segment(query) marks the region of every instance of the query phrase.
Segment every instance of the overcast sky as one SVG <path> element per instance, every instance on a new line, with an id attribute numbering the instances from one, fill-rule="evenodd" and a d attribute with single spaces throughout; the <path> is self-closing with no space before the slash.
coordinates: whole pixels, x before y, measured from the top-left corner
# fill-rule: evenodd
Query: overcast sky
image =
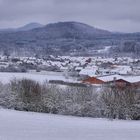
<path id="1" fill-rule="evenodd" d="M 60 21 L 76 21 L 81 22 L 97 27 L 105 29 L 112 31 L 129 32 L 140 32 L 140 0 L 0 0 L 0 28 L 15 27 L 21 26 L 28 23 L 33 22 L 38 22 L 44 24 L 52 23 Z"/>

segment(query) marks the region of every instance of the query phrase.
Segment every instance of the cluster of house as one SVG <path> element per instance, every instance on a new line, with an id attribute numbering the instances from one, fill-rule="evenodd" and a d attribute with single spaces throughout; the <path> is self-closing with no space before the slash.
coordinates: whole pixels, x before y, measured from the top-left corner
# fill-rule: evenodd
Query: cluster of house
<path id="1" fill-rule="evenodd" d="M 27 72 L 31 70 L 35 70 L 38 72 L 44 71 L 48 71 L 59 72 L 64 73 L 64 76 L 77 78 L 77 81 L 82 81 L 82 83 L 92 84 L 94 85 L 98 84 L 101 85 L 105 83 L 114 83 L 114 81 L 119 84 L 136 85 L 140 84 L 140 59 L 135 59 L 128 57 L 113 58 L 97 57 L 80 57 L 60 56 L 53 56 L 51 55 L 43 58 L 31 57 L 12 57 L 8 58 L 4 56 L 0 56 L 0 70 L 4 70 L 11 69 L 10 73 L 13 70 L 21 70 L 26 69 L 26 73 Z"/>

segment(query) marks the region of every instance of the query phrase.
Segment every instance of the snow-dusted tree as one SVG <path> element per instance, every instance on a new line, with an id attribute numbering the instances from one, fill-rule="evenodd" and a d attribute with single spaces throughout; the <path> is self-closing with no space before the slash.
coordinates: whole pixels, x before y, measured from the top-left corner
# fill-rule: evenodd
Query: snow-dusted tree
<path id="1" fill-rule="evenodd" d="M 61 90 L 58 86 L 54 85 L 48 85 L 44 84 L 42 88 L 42 104 L 43 110 L 44 112 L 55 113 L 55 114 L 59 112 L 59 107 L 60 105 L 59 106 L 60 102 L 64 101 L 61 99 L 60 98 L 61 94 Z"/>
<path id="2" fill-rule="evenodd" d="M 17 103 L 18 104 L 22 105 L 20 106 L 16 106 L 17 109 L 22 109 L 22 108 L 26 110 L 34 111 L 38 111 L 39 113 L 40 109 L 42 92 L 41 91 L 41 85 L 37 82 L 32 80 L 26 79 L 16 80 L 16 79 L 11 81 L 11 87 L 12 91 L 16 96 L 15 95 Z"/>
<path id="3" fill-rule="evenodd" d="M 136 119 L 140 118 L 140 112 L 138 108 L 139 108 L 138 106 L 140 105 L 139 102 L 139 96 L 140 96 L 137 92 L 135 88 L 129 87 L 122 88 L 114 86 L 104 89 L 104 91 L 102 95 L 102 99 L 105 105 L 105 113 L 106 117 L 112 118 L 125 119 Z"/>

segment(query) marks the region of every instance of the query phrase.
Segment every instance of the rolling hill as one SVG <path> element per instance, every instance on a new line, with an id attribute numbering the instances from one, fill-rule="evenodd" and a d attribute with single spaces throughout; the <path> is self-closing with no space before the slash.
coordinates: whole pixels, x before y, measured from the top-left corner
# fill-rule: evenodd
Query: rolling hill
<path id="1" fill-rule="evenodd" d="M 39 25 L 35 23 L 29 24 L 25 26 L 18 29 L 17 31 L 5 32 L 0 33 L 0 51 L 7 50 L 11 52 L 15 51 L 19 53 L 25 52 L 29 53 L 30 56 L 32 52 L 33 54 L 38 53 L 42 55 L 51 54 L 57 54 L 61 55 L 68 54 L 74 51 L 81 51 L 84 53 L 91 48 L 97 49 L 99 45 L 100 46 L 115 45 L 120 43 L 121 40 L 140 40 L 140 34 L 118 34 L 105 30 L 96 28 L 82 23 L 76 22 L 59 22 L 57 23 L 49 24 L 45 26 Z"/>
<path id="2" fill-rule="evenodd" d="M 14 32 L 23 31 L 27 31 L 37 28 L 43 27 L 45 25 L 41 25 L 43 24 L 32 22 L 34 23 L 30 23 L 18 28 L 12 28 L 0 29 L 0 32 Z"/>

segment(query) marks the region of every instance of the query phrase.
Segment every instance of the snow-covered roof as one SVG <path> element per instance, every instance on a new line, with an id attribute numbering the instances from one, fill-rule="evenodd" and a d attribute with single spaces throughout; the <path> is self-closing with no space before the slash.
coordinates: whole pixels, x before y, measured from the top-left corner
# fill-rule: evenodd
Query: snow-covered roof
<path id="1" fill-rule="evenodd" d="M 96 77 L 99 79 L 105 82 L 113 81 L 114 79 L 118 80 L 119 79 L 123 79 L 123 77 L 119 75 L 115 74 L 117 75 L 111 75 Z"/>
<path id="2" fill-rule="evenodd" d="M 140 82 L 140 76 L 123 76 L 119 75 L 115 74 L 117 75 L 112 75 L 97 77 L 97 78 L 101 80 L 107 82 L 115 80 L 113 79 L 117 80 L 122 79 L 130 83 Z"/>
<path id="3" fill-rule="evenodd" d="M 120 74 L 129 74 L 127 73 L 131 71 L 131 67 L 129 66 L 118 66 L 114 69 L 111 69 L 112 72 L 116 72 Z"/>
<path id="4" fill-rule="evenodd" d="M 125 80 L 131 83 L 140 82 L 140 76 L 127 76 L 129 77 L 124 77 L 124 81 Z"/>
<path id="5" fill-rule="evenodd" d="M 93 77 L 91 76 L 96 76 L 96 73 L 97 69 L 83 69 L 78 73 L 81 75 L 87 75 Z"/>

